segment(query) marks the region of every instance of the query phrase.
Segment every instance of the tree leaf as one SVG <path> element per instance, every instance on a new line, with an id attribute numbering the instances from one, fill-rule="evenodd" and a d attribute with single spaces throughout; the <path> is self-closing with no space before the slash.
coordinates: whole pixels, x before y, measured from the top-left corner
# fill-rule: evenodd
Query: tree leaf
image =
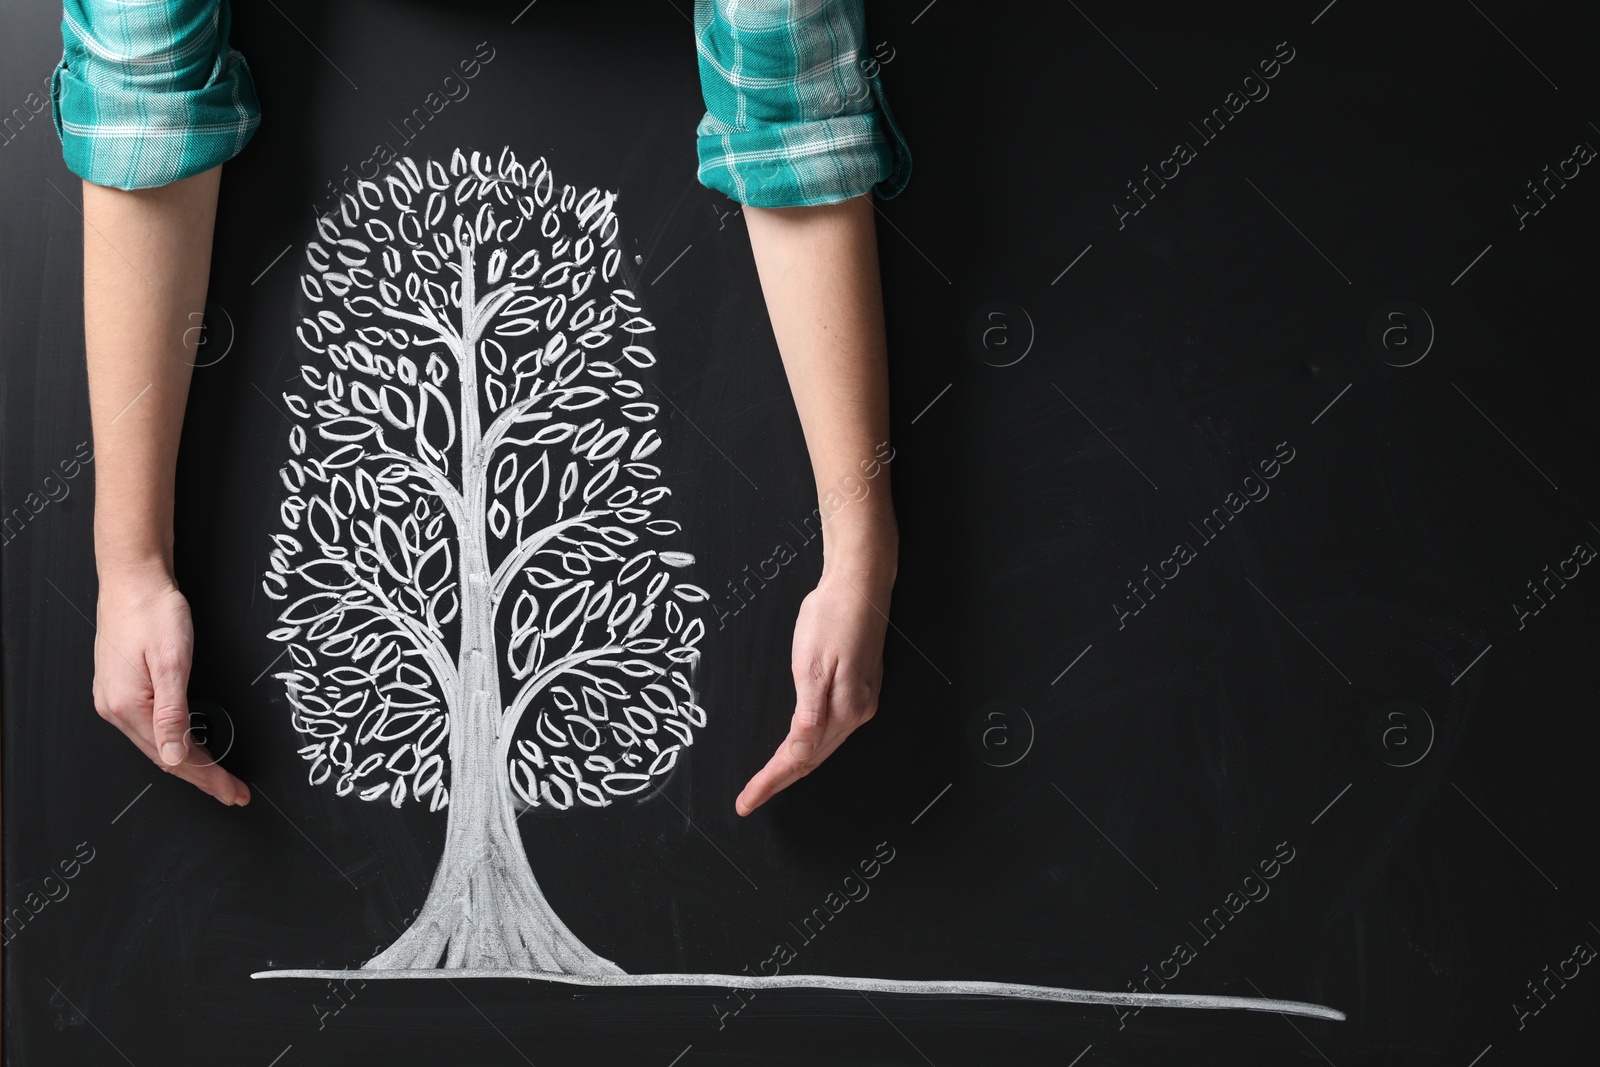
<path id="1" fill-rule="evenodd" d="M 586 579 L 559 595 L 546 611 L 546 625 L 543 631 L 547 639 L 561 635 L 580 617 L 586 604 L 590 589 L 594 584 L 592 580 Z"/>
<path id="2" fill-rule="evenodd" d="M 505 538 L 510 531 L 511 518 L 510 513 L 503 502 L 496 500 L 489 509 L 487 517 L 489 530 L 496 538 Z"/>
<path id="3" fill-rule="evenodd" d="M 417 582 L 425 591 L 432 592 L 451 579 L 454 573 L 454 566 L 449 540 L 438 540 L 422 554 L 415 567 L 415 577 Z"/>
<path id="4" fill-rule="evenodd" d="M 456 441 L 456 416 L 453 406 L 434 383 L 424 383 L 422 387 L 421 402 L 416 422 L 416 431 L 419 444 L 424 442 L 438 454 L 443 455 Z"/>
<path id="5" fill-rule="evenodd" d="M 290 624 L 304 624 L 336 615 L 341 605 L 341 600 L 337 594 L 330 592 L 318 592 L 303 597 L 293 603 L 280 614 L 279 621 Z"/>
<path id="6" fill-rule="evenodd" d="M 536 778 L 532 770 L 523 761 L 514 759 L 509 764 L 509 775 L 513 789 L 528 805 L 535 807 L 540 805 Z"/>
<path id="7" fill-rule="evenodd" d="M 561 577 L 542 567 L 525 568 L 524 573 L 535 587 L 544 590 L 558 589 L 569 585 L 574 579 L 567 577 Z"/>
<path id="8" fill-rule="evenodd" d="M 512 483 L 516 479 L 518 471 L 518 456 L 514 453 L 507 453 L 496 465 L 493 480 L 493 490 L 496 494 L 504 492 Z"/>
<path id="9" fill-rule="evenodd" d="M 599 787 L 592 783 L 581 781 L 576 786 L 578 797 L 585 805 L 593 807 L 605 807 L 613 802 L 601 791 Z"/>
<path id="10" fill-rule="evenodd" d="M 450 586 L 439 591 L 428 604 L 427 613 L 430 624 L 435 630 L 448 624 L 456 619 L 460 606 L 459 596 L 454 586 Z"/>
<path id="11" fill-rule="evenodd" d="M 319 435 L 328 440 L 352 442 L 365 439 L 377 431 L 377 425 L 369 418 L 352 416 L 327 420 L 318 425 Z"/>
<path id="12" fill-rule="evenodd" d="M 550 473 L 548 452 L 541 451 L 538 458 L 527 470 L 518 481 L 514 502 L 516 516 L 519 521 L 532 512 L 544 498 L 549 486 Z M 536 487 L 531 500 L 528 499 L 528 490 L 531 485 Z"/>
<path id="13" fill-rule="evenodd" d="M 606 791 L 615 796 L 625 796 L 637 793 L 648 787 L 651 783 L 651 776 L 647 774 L 623 772 L 605 776 L 600 783 Z"/>

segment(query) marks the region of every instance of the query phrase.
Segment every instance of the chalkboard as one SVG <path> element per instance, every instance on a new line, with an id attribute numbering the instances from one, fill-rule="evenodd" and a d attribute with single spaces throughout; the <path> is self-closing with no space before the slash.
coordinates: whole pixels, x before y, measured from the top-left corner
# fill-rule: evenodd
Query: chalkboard
<path id="1" fill-rule="evenodd" d="M 252 145 L 225 169 L 206 328 L 179 460 L 178 567 L 198 628 L 191 696 L 199 729 L 254 791 L 248 809 L 224 809 L 151 765 L 92 711 L 92 450 L 83 373 L 79 191 L 38 98 L 60 49 L 58 8 L 17 10 L 0 49 L 3 404 L 4 1042 L 6 1063 L 513 1064 L 1542 1064 L 1592 1047 L 1596 795 L 1592 787 L 1595 497 L 1590 247 L 1595 225 L 1592 16 L 1477 4 L 1035 8 L 1002 16 L 924 0 L 871 6 L 872 53 L 916 159 L 906 194 L 877 205 L 895 408 L 889 462 L 902 541 L 879 714 L 813 776 L 745 820 L 731 801 L 787 729 L 793 618 L 821 568 L 814 485 L 737 204 L 696 182 L 693 129 L 703 112 L 686 3 L 281 3 L 236 6 L 233 41 L 252 63 L 266 117 Z M 655 650 L 697 649 L 629 751 L 594 771 L 583 797 L 527 752 L 514 828 L 543 898 L 537 921 L 625 976 L 727 975 L 727 982 L 577 984 L 467 973 L 389 982 L 353 970 L 405 941 L 451 842 L 423 763 L 341 785 L 305 718 L 280 565 L 316 538 L 287 498 L 336 461 L 296 436 L 347 277 L 330 247 L 389 203 L 491 173 L 555 217 L 635 305 L 610 323 L 649 354 L 630 363 L 660 485 L 657 572 L 683 615 Z M 340 198 L 379 161 L 395 177 L 352 223 Z M 1021 988 L 1097 992 L 1119 1004 L 1030 1000 Z M 830 976 L 791 989 L 743 977 Z M 399 712 L 370 728 L 407 737 Z"/>

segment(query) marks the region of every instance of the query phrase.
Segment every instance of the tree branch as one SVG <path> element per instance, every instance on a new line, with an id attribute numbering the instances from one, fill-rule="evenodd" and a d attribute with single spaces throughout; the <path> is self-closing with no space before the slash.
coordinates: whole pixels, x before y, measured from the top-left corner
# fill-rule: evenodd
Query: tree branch
<path id="1" fill-rule="evenodd" d="M 380 310 L 387 315 L 432 331 L 459 359 L 461 343 L 461 337 L 448 324 L 437 317 L 430 306 L 423 304 L 425 316 L 411 314 L 389 306 L 379 301 Z"/>
<path id="2" fill-rule="evenodd" d="M 503 765 L 509 758 L 513 737 L 522 716 L 535 697 L 571 667 L 586 661 L 626 650 L 621 646 L 606 646 L 570 654 L 556 661 L 525 684 L 501 720 L 497 753 L 498 764 Z"/>
<path id="3" fill-rule="evenodd" d="M 349 575 L 361 589 L 377 599 L 381 606 L 346 601 L 347 606 L 365 608 L 401 626 L 414 640 L 435 672 L 438 681 L 447 693 L 455 691 L 458 685 L 457 669 L 447 650 L 434 632 L 425 628 L 409 613 L 397 606 L 382 587 L 358 573 L 353 563 L 342 560 Z"/>
<path id="4" fill-rule="evenodd" d="M 539 287 L 515 282 L 509 282 L 487 293 L 473 308 L 471 321 L 474 330 L 479 330 L 480 325 L 489 320 L 503 308 L 517 292 L 522 290 L 535 291 Z"/>
<path id="5" fill-rule="evenodd" d="M 549 393 L 541 392 L 509 406 L 498 413 L 483 436 L 481 447 L 487 463 L 492 462 L 494 452 L 515 423 L 539 401 L 549 397 Z M 542 414 L 542 419 L 531 419 L 527 421 L 539 421 L 552 417 L 554 412 Z"/>
<path id="6" fill-rule="evenodd" d="M 409 637 L 432 669 L 445 697 L 447 708 L 453 701 L 453 696 L 459 689 L 456 668 L 433 633 L 425 629 L 407 613 L 391 606 L 366 602 L 342 601 L 339 611 L 365 611 L 400 628 L 401 633 L 396 635 Z"/>
<path id="7" fill-rule="evenodd" d="M 531 538 L 518 544 L 495 570 L 491 580 L 492 602 L 497 611 L 514 576 L 523 564 L 555 538 L 573 526 L 586 524 L 590 519 L 612 514 L 609 509 L 586 511 L 543 528 Z"/>
<path id="8" fill-rule="evenodd" d="M 451 483 L 446 475 L 418 457 L 394 448 L 384 440 L 382 428 L 378 428 L 376 439 L 383 450 L 372 454 L 376 458 L 388 459 L 406 466 L 423 478 L 438 495 L 455 523 L 458 531 L 462 530 L 465 513 L 465 503 L 461 492 Z"/>

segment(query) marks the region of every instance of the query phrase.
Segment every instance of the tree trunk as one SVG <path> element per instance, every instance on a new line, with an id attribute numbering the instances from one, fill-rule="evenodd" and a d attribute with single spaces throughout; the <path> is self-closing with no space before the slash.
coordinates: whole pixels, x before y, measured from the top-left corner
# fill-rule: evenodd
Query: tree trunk
<path id="1" fill-rule="evenodd" d="M 461 469 L 464 522 L 458 531 L 460 614 L 459 693 L 449 695 L 449 793 L 445 849 L 426 901 L 410 927 L 389 948 L 364 965 L 371 970 L 451 968 L 510 969 L 572 975 L 623 974 L 620 967 L 590 950 L 568 929 L 545 900 L 532 872 L 513 813 L 508 768 L 498 749 L 504 713 L 495 637 L 495 611 L 486 517 L 488 460 L 482 447 L 476 356 L 478 337 L 475 261 L 472 246 L 461 247 L 463 344 L 457 353 L 461 399 Z"/>
<path id="2" fill-rule="evenodd" d="M 508 772 L 496 753 L 502 709 L 497 662 L 492 655 L 492 627 L 478 625 L 490 612 L 485 567 L 463 581 L 462 692 L 451 713 L 449 798 L 444 852 L 424 906 L 407 931 L 391 946 L 364 966 L 368 969 L 414 969 L 433 968 L 512 969 L 558 974 L 622 974 L 621 968 L 587 948 L 554 913 L 534 878 L 511 806 Z M 485 647 L 479 629 L 488 631 L 490 639 Z M 464 550 L 464 569 L 472 557 Z M 475 618 L 465 617 L 470 604 Z"/>

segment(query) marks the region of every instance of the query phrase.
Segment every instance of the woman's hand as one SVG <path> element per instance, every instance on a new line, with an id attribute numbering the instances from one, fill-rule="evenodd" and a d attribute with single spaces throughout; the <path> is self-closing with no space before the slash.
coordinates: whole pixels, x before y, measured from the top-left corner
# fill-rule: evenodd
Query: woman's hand
<path id="1" fill-rule="evenodd" d="M 173 580 L 173 506 L 176 459 L 205 302 L 221 166 L 158 188 L 124 190 L 83 182 L 85 343 L 95 455 L 95 557 L 100 582 L 93 688 L 95 708 L 158 765 L 227 804 L 247 804 L 250 791 L 191 739 L 186 689 L 194 644 L 189 607 Z"/>
<path id="2" fill-rule="evenodd" d="M 888 562 L 824 572 L 818 586 L 802 600 L 793 641 L 792 670 L 798 699 L 788 735 L 765 767 L 750 780 L 736 800 L 736 811 L 747 816 L 771 797 L 814 771 L 849 735 L 876 715 L 883 676 L 883 654 L 894 570 L 892 548 Z"/>
<path id="3" fill-rule="evenodd" d="M 186 690 L 192 662 L 193 630 L 189 604 L 168 574 L 160 571 L 102 580 L 98 602 L 93 689 L 95 709 L 164 770 L 186 780 L 227 805 L 244 805 L 251 799 L 248 787 L 217 764 L 204 746 L 191 739 Z"/>
<path id="4" fill-rule="evenodd" d="M 811 460 L 823 526 L 824 565 L 819 585 L 803 602 L 795 632 L 792 662 L 798 702 L 788 736 L 765 768 L 745 786 L 734 806 L 744 816 L 811 771 L 877 710 L 890 593 L 896 569 L 898 534 L 890 490 L 887 352 L 872 196 L 869 192 L 834 204 L 775 208 L 746 205 L 745 215 L 761 284 Z"/>

